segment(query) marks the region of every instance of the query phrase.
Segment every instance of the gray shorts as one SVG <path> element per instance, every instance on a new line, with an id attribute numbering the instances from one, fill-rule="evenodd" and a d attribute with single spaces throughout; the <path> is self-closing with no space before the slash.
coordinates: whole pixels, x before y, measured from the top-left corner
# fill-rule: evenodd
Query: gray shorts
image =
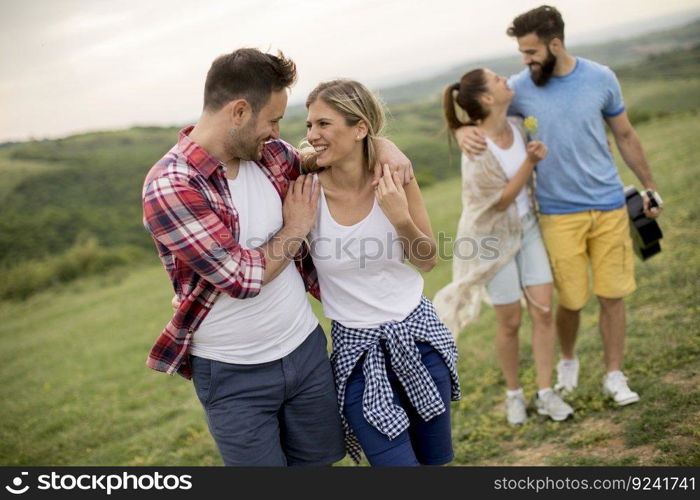
<path id="1" fill-rule="evenodd" d="M 537 222 L 537 218 L 533 212 L 529 212 L 520 218 L 523 230 L 521 248 L 512 260 L 503 266 L 486 285 L 487 291 L 493 305 L 499 305 L 510 304 L 519 301 L 522 297 L 521 289 L 530 286 L 552 283 L 553 279 L 547 254 Z"/>
<path id="2" fill-rule="evenodd" d="M 326 349 L 328 343 L 320 324 L 298 348 L 280 360 L 252 365 L 233 364 L 192 356 L 193 381 L 197 396 L 204 407 L 210 431 L 226 466 L 247 466 L 328 465 L 341 459 L 345 456 L 344 434 L 340 419 L 333 376 Z"/>

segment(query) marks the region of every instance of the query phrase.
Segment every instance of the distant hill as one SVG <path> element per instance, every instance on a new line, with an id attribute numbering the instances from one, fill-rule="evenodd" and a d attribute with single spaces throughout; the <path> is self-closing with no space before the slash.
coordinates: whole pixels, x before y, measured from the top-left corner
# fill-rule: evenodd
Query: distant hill
<path id="1" fill-rule="evenodd" d="M 658 79 L 673 80 L 687 78 L 691 78 L 700 76 L 700 42 L 696 42 L 693 46 L 689 44 L 684 48 L 670 52 L 650 54 L 639 64 L 625 66 L 617 69 L 616 74 L 620 80 L 638 79 L 642 80 L 647 79 Z"/>
<path id="2" fill-rule="evenodd" d="M 90 265 L 95 270 L 106 264 L 132 259 L 134 249 L 154 260 L 153 245 L 142 226 L 140 194 L 146 171 L 177 141 L 177 128 L 136 127 L 128 130 L 82 134 L 60 139 L 7 144 L 0 148 L 0 214 L 0 272 L 12 269 L 17 282 L 24 287 L 22 297 L 50 282 L 55 271 L 58 281 L 65 281 Z M 688 41 L 699 37 L 687 27 L 677 30 L 674 38 L 667 32 L 617 44 L 631 59 L 632 47 L 637 47 L 636 63 L 613 65 L 621 80 L 629 114 L 634 123 L 673 113 L 700 111 L 700 44 Z M 438 92 L 443 83 L 436 80 L 431 85 L 423 81 L 405 89 L 405 101 L 397 91 L 390 100 L 389 136 L 413 161 L 419 182 L 424 186 L 459 175 L 459 152 L 448 149 Z M 284 120 L 283 138 L 294 145 L 305 135 L 305 114 L 297 114 Z M 43 268 L 36 285 L 27 284 L 29 274 Z M 673 46 L 675 50 L 658 54 L 654 48 Z M 49 258 L 58 258 L 48 267 L 44 266 Z M 691 24 L 696 32 L 700 23 Z M 607 49 L 597 47 L 601 55 Z M 383 95 L 393 95 L 389 88 Z"/>
<path id="3" fill-rule="evenodd" d="M 618 40 L 601 44 L 592 44 L 569 47 L 572 54 L 591 59 L 612 67 L 627 66 L 640 61 L 651 55 L 682 49 L 700 43 L 700 18 L 685 26 L 651 33 L 625 40 Z M 523 70 L 523 65 L 514 45 L 513 56 L 499 58 L 467 61 L 431 78 L 402 85 L 378 90 L 387 102 L 404 102 L 428 97 L 442 90 L 447 83 L 457 80 L 468 68 L 487 67 L 500 74 L 510 75 Z"/>

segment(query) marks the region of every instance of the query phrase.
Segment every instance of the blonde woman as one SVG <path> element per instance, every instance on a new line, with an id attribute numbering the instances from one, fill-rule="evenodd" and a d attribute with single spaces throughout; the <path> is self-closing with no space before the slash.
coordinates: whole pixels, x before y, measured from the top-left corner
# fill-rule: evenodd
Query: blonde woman
<path id="1" fill-rule="evenodd" d="M 373 186 L 374 138 L 379 136 L 385 121 L 382 107 L 374 95 L 361 84 L 350 80 L 335 80 L 318 85 L 308 97 L 307 141 L 313 149 L 308 162 L 317 173 L 321 191 L 316 223 L 310 234 L 311 254 L 318 273 L 324 313 L 332 322 L 333 351 L 331 357 L 341 414 L 346 431 L 348 449 L 354 459 L 359 460 L 358 442 L 372 466 L 442 465 L 453 460 L 449 401 L 459 399 L 459 386 L 456 369 L 456 346 L 448 329 L 439 320 L 430 301 L 423 297 L 423 277 L 406 260 L 422 271 L 429 271 L 436 263 L 437 247 L 416 179 L 405 185 L 386 169 L 377 186 Z"/>
<path id="2" fill-rule="evenodd" d="M 546 252 L 538 226 L 530 186 L 535 165 L 547 155 L 547 147 L 537 140 L 528 143 L 521 119 L 507 118 L 507 111 L 514 94 L 504 78 L 487 69 L 475 69 L 464 74 L 460 81 L 446 88 L 443 96 L 444 112 L 448 127 L 453 131 L 469 123 L 474 123 L 487 139 L 487 151 L 472 161 L 462 156 L 463 211 L 459 224 L 453 260 L 453 282 L 438 292 L 434 300 L 440 316 L 456 335 L 478 314 L 480 302 L 486 292 L 494 306 L 497 320 L 496 351 L 506 382 L 506 413 L 509 424 L 523 424 L 526 420 L 526 400 L 518 378 L 518 334 L 521 321 L 521 299 L 524 294 L 532 324 L 532 342 L 538 385 L 535 401 L 537 412 L 556 421 L 566 420 L 574 412 L 551 387 L 555 334 L 551 310 L 552 296 L 552 276 Z M 498 251 L 495 259 L 490 253 L 471 258 L 463 258 L 460 246 L 463 241 L 478 242 L 481 248 L 488 237 L 496 244 Z"/>

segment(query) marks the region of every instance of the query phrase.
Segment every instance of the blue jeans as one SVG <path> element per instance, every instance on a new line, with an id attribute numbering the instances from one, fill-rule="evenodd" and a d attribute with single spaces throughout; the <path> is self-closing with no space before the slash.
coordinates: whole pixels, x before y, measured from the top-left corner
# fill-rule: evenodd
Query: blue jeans
<path id="1" fill-rule="evenodd" d="M 365 385 L 365 379 L 362 370 L 364 358 L 360 359 L 347 381 L 344 405 L 344 414 L 357 438 L 370 464 L 374 466 L 400 466 L 443 465 L 453 460 L 454 456 L 452 448 L 450 411 L 451 395 L 451 377 L 447 366 L 439 353 L 429 344 L 417 342 L 416 344 L 421 354 L 423 362 L 435 382 L 447 410 L 426 422 L 414 409 L 396 375 L 390 367 L 389 356 L 384 348 L 388 376 L 394 395 L 394 404 L 402 407 L 406 412 L 410 422 L 409 428 L 392 440 L 371 425 L 365 418 L 362 411 L 362 401 Z"/>

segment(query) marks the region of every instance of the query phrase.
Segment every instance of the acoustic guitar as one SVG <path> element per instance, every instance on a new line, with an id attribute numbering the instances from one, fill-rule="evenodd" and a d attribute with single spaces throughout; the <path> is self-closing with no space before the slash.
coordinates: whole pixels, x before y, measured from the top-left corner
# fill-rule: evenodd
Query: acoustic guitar
<path id="1" fill-rule="evenodd" d="M 643 198 L 637 189 L 633 186 L 629 186 L 625 188 L 626 204 L 630 221 L 630 231 L 635 252 L 642 261 L 646 260 L 661 251 L 660 240 L 663 236 L 662 232 L 656 220 L 646 217 L 643 208 Z M 650 208 L 661 206 L 661 201 L 653 191 L 649 190 L 646 193 L 650 203 Z"/>

